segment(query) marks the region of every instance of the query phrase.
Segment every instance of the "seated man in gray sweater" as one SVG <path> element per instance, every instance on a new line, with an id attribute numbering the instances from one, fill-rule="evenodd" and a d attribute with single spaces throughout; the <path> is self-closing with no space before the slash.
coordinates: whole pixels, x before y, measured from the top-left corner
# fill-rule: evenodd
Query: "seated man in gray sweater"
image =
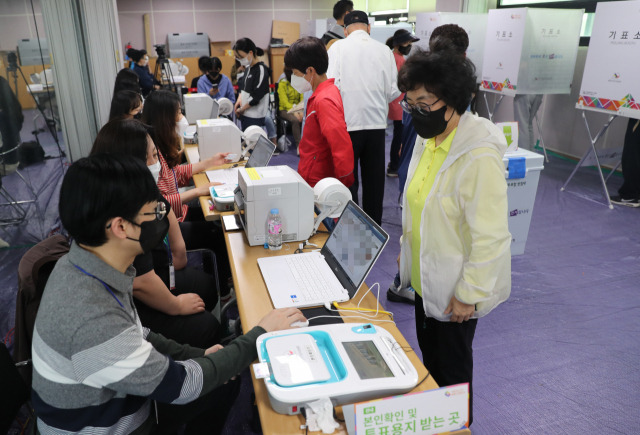
<path id="1" fill-rule="evenodd" d="M 225 347 L 217 345 L 205 350 L 179 344 L 142 327 L 132 300 L 132 283 L 136 273 L 131 265 L 135 257 L 157 245 L 166 235 L 168 228 L 164 204 L 156 200 L 158 191 L 150 171 L 139 160 L 113 154 L 98 154 L 78 161 L 69 168 L 62 183 L 59 208 L 61 221 L 74 240 L 69 253 L 58 261 L 47 283 L 37 316 L 33 337 L 33 370 L 32 400 L 40 433 L 171 433 L 187 422 L 186 433 L 219 433 L 238 390 L 237 382 L 228 381 L 245 368 L 257 357 L 255 341 L 260 334 L 289 327 L 292 322 L 305 320 L 298 309 L 273 310 L 262 319 L 257 326 Z"/>

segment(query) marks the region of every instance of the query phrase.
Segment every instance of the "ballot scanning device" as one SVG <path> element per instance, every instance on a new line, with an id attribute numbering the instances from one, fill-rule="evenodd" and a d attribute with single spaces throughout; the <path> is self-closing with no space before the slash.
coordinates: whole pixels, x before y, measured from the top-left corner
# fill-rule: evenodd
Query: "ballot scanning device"
<path id="1" fill-rule="evenodd" d="M 260 362 L 268 364 L 270 375 L 265 378 L 265 384 L 272 407 L 277 413 L 292 415 L 300 413 L 300 409 L 311 402 L 328 397 L 334 406 L 404 393 L 414 388 L 418 382 L 418 373 L 408 358 L 405 351 L 387 330 L 372 324 L 341 323 L 272 332 L 261 335 L 256 342 Z"/>

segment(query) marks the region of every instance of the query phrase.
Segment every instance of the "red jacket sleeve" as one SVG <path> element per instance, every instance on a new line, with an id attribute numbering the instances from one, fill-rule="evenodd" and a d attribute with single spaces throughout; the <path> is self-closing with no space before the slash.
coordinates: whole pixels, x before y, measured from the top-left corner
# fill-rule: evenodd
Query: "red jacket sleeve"
<path id="1" fill-rule="evenodd" d="M 334 168 L 335 177 L 342 182 L 345 186 L 350 187 L 354 181 L 353 168 L 354 170 L 354 162 L 352 142 L 348 133 L 341 99 L 336 100 L 327 98 L 322 100 L 317 106 L 316 113 L 321 132 L 328 142 L 331 152 Z"/>

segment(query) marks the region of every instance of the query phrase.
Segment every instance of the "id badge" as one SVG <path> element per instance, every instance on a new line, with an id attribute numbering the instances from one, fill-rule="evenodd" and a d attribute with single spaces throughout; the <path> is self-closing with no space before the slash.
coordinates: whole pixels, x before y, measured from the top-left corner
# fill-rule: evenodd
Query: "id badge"
<path id="1" fill-rule="evenodd" d="M 174 290 L 175 288 L 175 269 L 172 263 L 169 266 L 169 272 L 170 290 Z"/>

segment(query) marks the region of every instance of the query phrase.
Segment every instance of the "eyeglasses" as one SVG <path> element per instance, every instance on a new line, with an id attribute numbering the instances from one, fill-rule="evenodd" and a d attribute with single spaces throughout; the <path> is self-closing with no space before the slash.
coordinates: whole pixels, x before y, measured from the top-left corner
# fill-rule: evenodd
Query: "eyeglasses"
<path id="1" fill-rule="evenodd" d="M 438 98 L 435 102 L 430 104 L 422 103 L 418 103 L 414 105 L 409 104 L 404 98 L 400 103 L 400 104 L 404 112 L 411 114 L 414 109 L 419 113 L 423 114 L 431 112 L 431 107 L 441 100 Z"/>
<path id="2" fill-rule="evenodd" d="M 167 214 L 167 208 L 165 202 L 158 202 L 156 206 L 154 211 L 141 213 L 139 214 L 145 216 L 155 215 L 155 219 L 159 221 L 165 218 Z M 110 229 L 113 223 L 109 223 L 106 227 L 106 229 Z M 141 225 L 131 221 L 129 221 L 133 224 L 137 226 Z"/>
<path id="3" fill-rule="evenodd" d="M 163 220 L 167 213 L 166 204 L 163 202 L 158 202 L 156 206 L 155 211 L 151 212 L 139 213 L 142 215 L 155 215 L 157 221 L 158 220 Z"/>

